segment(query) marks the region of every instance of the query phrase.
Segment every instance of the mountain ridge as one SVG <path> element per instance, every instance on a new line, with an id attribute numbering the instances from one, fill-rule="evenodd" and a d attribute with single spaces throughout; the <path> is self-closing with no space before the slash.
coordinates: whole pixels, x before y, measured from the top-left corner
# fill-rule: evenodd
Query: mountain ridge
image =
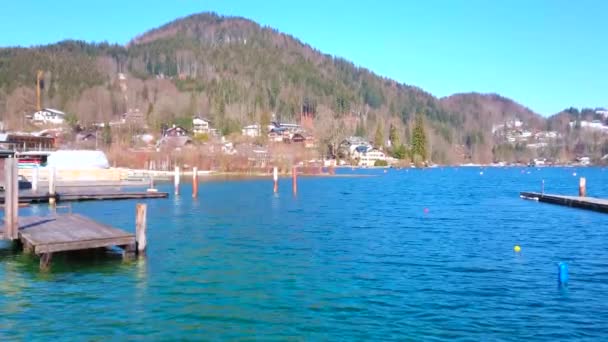
<path id="1" fill-rule="evenodd" d="M 108 121 L 136 107 L 145 112 L 148 123 L 157 129 L 162 122 L 179 120 L 199 114 L 212 118 L 224 133 L 237 132 L 242 125 L 260 121 L 264 113 L 274 113 L 279 120 L 297 120 L 304 110 L 314 112 L 316 125 L 315 133 L 323 143 L 330 143 L 332 137 L 354 134 L 358 126 L 370 139 L 378 129 L 387 137 L 390 124 L 396 126 L 402 141 L 409 141 L 413 117 L 418 113 L 425 115 L 433 150 L 432 160 L 453 163 L 469 160 L 476 162 L 492 162 L 494 145 L 491 130 L 492 125 L 514 118 L 529 121 L 532 126 L 540 128 L 546 125 L 547 119 L 511 99 L 496 94 L 460 93 L 440 98 L 421 88 L 378 75 L 343 58 L 325 54 L 294 37 L 256 23 L 246 18 L 221 16 L 214 13 L 199 13 L 175 20 L 140 34 L 124 45 L 67 41 L 31 48 L 0 48 L 0 112 L 7 117 L 32 110 L 32 84 L 26 80 L 38 69 L 45 69 L 44 103 L 73 113 L 84 123 Z M 126 80 L 120 80 L 118 74 L 126 75 Z M 469 152 L 461 152 L 465 144 Z"/>

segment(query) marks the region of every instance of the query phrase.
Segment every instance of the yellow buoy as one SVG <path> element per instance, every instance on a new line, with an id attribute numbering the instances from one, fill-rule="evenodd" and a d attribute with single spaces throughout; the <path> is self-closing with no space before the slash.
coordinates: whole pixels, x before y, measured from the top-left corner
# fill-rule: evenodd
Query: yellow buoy
<path id="1" fill-rule="evenodd" d="M 521 247 L 519 245 L 515 245 L 513 249 L 514 249 L 515 252 L 519 253 L 521 251 Z"/>

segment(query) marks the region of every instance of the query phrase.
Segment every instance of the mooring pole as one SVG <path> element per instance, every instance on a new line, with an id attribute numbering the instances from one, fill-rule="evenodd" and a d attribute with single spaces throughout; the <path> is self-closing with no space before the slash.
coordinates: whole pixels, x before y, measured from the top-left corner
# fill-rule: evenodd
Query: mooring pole
<path id="1" fill-rule="evenodd" d="M 585 177 L 581 177 L 579 181 L 579 196 L 582 197 L 586 197 L 586 179 Z"/>
<path id="2" fill-rule="evenodd" d="M 180 170 L 179 166 L 175 166 L 174 175 L 174 193 L 175 195 L 179 195 L 180 174 Z"/>
<path id="3" fill-rule="evenodd" d="M 274 186 L 273 190 L 275 194 L 276 193 L 278 192 L 278 168 L 275 166 L 273 169 L 273 174 Z"/>
<path id="4" fill-rule="evenodd" d="M 154 179 L 154 174 L 150 172 L 149 177 L 149 187 L 148 191 L 153 191 L 155 190 Z"/>
<path id="5" fill-rule="evenodd" d="M 5 219 L 6 237 L 11 240 L 16 240 L 18 237 L 18 193 L 19 189 L 18 180 L 17 159 L 13 158 L 7 158 L 5 161 L 5 204 Z"/>
<path id="6" fill-rule="evenodd" d="M 56 175 L 55 172 L 55 168 L 56 167 L 52 166 L 48 168 L 48 175 L 49 195 L 49 205 L 54 206 L 56 202 L 55 193 L 55 179 Z"/>
<path id="7" fill-rule="evenodd" d="M 198 171 L 197 167 L 193 167 L 192 184 L 192 196 L 193 198 L 197 198 L 198 196 Z"/>
<path id="8" fill-rule="evenodd" d="M 141 255 L 145 254 L 147 243 L 146 233 L 147 227 L 146 217 L 147 215 L 147 205 L 142 203 L 138 203 L 136 207 L 136 249 L 137 253 Z"/>
<path id="9" fill-rule="evenodd" d="M 297 168 L 298 167 L 294 166 L 292 168 L 292 180 L 293 194 L 296 195 L 297 195 Z"/>

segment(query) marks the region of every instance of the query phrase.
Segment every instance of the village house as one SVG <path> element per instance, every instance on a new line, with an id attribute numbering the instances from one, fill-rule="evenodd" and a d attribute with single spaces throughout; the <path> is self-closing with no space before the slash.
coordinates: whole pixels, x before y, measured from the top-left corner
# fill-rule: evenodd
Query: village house
<path id="1" fill-rule="evenodd" d="M 164 129 L 163 132 L 163 137 L 171 137 L 188 136 L 188 131 L 184 128 L 180 126 L 173 125 L 172 127 Z"/>
<path id="2" fill-rule="evenodd" d="M 341 142 L 339 146 L 339 150 L 342 155 L 347 156 L 354 157 L 355 153 L 359 153 L 366 152 L 374 147 L 364 138 L 356 136 L 351 136 Z"/>
<path id="3" fill-rule="evenodd" d="M 192 122 L 193 126 L 193 133 L 196 134 L 207 134 L 211 133 L 211 121 L 207 119 L 198 116 L 193 118 Z"/>
<path id="4" fill-rule="evenodd" d="M 54 137 L 48 136 L 36 135 L 25 133 L 20 133 L 12 132 L 10 133 L 0 133 L 0 149 L 22 152 L 24 151 L 41 150 L 48 150 L 55 149 L 56 145 L 56 141 Z"/>
<path id="5" fill-rule="evenodd" d="M 249 125 L 242 128 L 241 133 L 243 136 L 254 137 L 252 138 L 259 137 L 261 134 L 261 130 L 260 125 L 256 124 L 252 124 L 254 125 Z"/>
<path id="6" fill-rule="evenodd" d="M 368 167 L 375 166 L 376 161 L 387 161 L 387 157 L 386 157 L 385 153 L 377 149 L 373 148 L 364 152 L 360 152 L 356 151 L 353 157 L 358 160 L 358 165 L 361 166 Z"/>
<path id="7" fill-rule="evenodd" d="M 188 134 L 188 132 L 184 127 L 174 125 L 169 128 L 164 128 L 162 131 L 162 135 L 161 139 L 157 143 L 157 148 L 163 147 L 176 148 L 180 148 L 187 145 L 192 143 L 192 140 Z"/>
<path id="8" fill-rule="evenodd" d="M 291 141 L 295 143 L 301 143 L 305 142 L 306 139 L 303 134 L 297 133 L 292 136 Z"/>
<path id="9" fill-rule="evenodd" d="M 41 110 L 34 113 L 31 117 L 32 122 L 38 124 L 48 124 L 59 125 L 64 123 L 66 114 L 63 112 L 55 109 L 45 108 Z"/>

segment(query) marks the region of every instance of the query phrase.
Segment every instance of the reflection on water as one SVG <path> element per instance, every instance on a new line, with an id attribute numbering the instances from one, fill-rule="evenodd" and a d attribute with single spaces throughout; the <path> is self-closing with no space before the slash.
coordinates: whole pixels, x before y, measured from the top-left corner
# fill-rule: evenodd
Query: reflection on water
<path id="1" fill-rule="evenodd" d="M 290 179 L 281 179 L 278 194 L 273 194 L 271 178 L 207 180 L 201 183 L 198 199 L 192 199 L 189 184 L 183 183 L 179 198 L 143 201 L 148 204 L 148 257 L 125 262 L 117 251 L 97 251 L 92 254 L 67 254 L 54 257 L 51 272 L 39 273 L 37 258 L 13 252 L 6 243 L 0 249 L 0 339 L 49 339 L 57 335 L 69 340 L 95 340 L 113 336 L 125 339 L 178 340 L 182 339 L 369 340 L 392 340 L 451 339 L 492 340 L 531 339 L 546 340 L 583 339 L 602 340 L 608 333 L 608 273 L 604 270 L 608 260 L 606 215 L 520 200 L 517 192 L 535 189 L 545 179 L 545 191 L 575 195 L 578 183 L 572 169 L 489 169 L 467 168 L 441 168 L 430 170 L 359 170 L 355 173 L 374 177 L 299 178 L 297 198 L 292 196 Z M 134 231 L 135 201 L 74 203 L 73 210 L 116 227 Z M 587 177 L 589 195 L 608 197 L 608 173 L 592 168 L 575 170 L 579 176 Z M 570 265 L 569 285 L 558 287 L 556 264 L 562 260 Z M 49 207 L 35 206 L 21 210 L 25 215 L 44 215 Z M 172 192 L 172 183 L 160 184 L 158 190 Z M 513 245 L 521 245 L 521 253 L 514 253 Z"/>

